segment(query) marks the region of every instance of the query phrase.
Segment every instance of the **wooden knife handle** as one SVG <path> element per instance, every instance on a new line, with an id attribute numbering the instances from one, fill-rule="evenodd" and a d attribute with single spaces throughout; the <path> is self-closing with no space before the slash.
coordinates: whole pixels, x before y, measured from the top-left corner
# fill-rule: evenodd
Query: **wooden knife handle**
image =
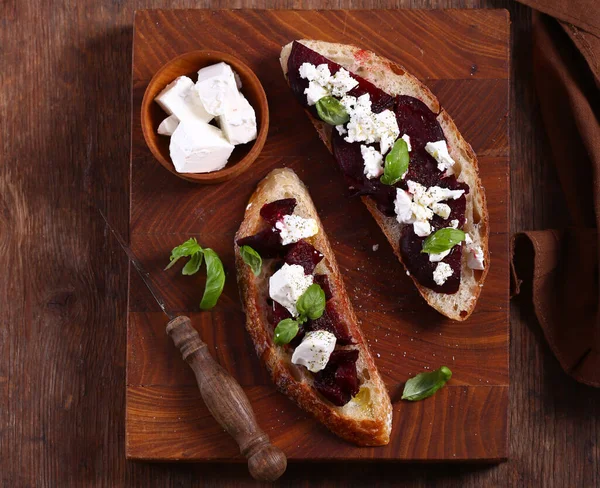
<path id="1" fill-rule="evenodd" d="M 175 344 L 180 350 L 183 358 L 191 367 L 195 374 L 202 398 L 213 416 L 228 433 L 233 437 L 240 447 L 240 451 L 248 460 L 248 468 L 253 478 L 263 481 L 275 481 L 286 471 L 287 461 L 285 454 L 278 448 L 272 445 L 268 437 L 259 427 L 249 401 L 239 383 L 218 364 L 210 354 L 207 347 L 191 324 L 191 320 L 185 316 L 179 316 L 169 322 L 166 329 Z"/>

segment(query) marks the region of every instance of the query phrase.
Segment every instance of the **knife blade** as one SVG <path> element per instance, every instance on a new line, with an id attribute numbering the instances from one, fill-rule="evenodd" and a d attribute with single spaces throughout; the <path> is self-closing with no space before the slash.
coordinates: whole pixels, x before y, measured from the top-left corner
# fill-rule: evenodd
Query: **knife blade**
<path id="1" fill-rule="evenodd" d="M 166 316 L 171 320 L 177 317 L 166 307 L 166 303 L 163 297 L 151 280 L 149 273 L 144 268 L 140 261 L 121 236 L 111 225 L 101 209 L 98 207 L 99 212 L 109 229 L 126 254 L 148 289 Z"/>

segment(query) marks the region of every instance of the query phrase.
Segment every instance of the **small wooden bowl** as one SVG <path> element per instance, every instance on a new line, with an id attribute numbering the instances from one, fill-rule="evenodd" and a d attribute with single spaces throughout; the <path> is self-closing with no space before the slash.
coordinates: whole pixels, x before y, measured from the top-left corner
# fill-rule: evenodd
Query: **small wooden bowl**
<path id="1" fill-rule="evenodd" d="M 269 123 L 268 104 L 264 90 L 259 80 L 250 68 L 232 55 L 215 51 L 198 50 L 186 53 L 175 58 L 167 63 L 155 74 L 146 88 L 141 107 L 141 124 L 146 143 L 157 160 L 172 173 L 185 180 L 201 184 L 214 184 L 229 180 L 245 171 L 256 159 L 260 153 L 266 140 Z M 239 76 L 242 83 L 241 91 L 255 110 L 257 121 L 257 140 L 235 147 L 224 169 L 208 173 L 178 173 L 171 160 L 169 150 L 170 137 L 157 134 L 157 129 L 160 123 L 167 115 L 153 99 L 170 83 L 178 77 L 183 75 L 191 77 L 195 81 L 199 69 L 220 62 L 224 62 L 230 65 Z"/>

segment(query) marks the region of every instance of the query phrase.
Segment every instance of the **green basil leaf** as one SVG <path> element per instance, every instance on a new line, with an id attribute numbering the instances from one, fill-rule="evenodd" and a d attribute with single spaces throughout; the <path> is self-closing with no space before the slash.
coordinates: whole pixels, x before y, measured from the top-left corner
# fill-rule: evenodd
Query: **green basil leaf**
<path id="1" fill-rule="evenodd" d="M 279 345 L 288 344 L 298 333 L 299 327 L 297 322 L 291 318 L 287 318 L 279 322 L 274 331 L 274 340 L 275 344 Z"/>
<path id="2" fill-rule="evenodd" d="M 182 257 L 192 256 L 198 252 L 202 252 L 202 248 L 197 242 L 195 238 L 190 238 L 190 239 L 178 246 L 174 248 L 171 252 L 170 260 L 170 264 L 165 268 L 165 270 L 170 268 Z"/>
<path id="3" fill-rule="evenodd" d="M 465 232 L 459 229 L 448 228 L 444 228 L 427 237 L 423 243 L 422 253 L 435 254 L 441 253 L 450 249 L 455 245 L 465 240 L 466 235 Z"/>
<path id="4" fill-rule="evenodd" d="M 307 317 L 308 319 L 315 320 L 322 316 L 325 308 L 326 301 L 324 292 L 320 285 L 314 283 L 308 287 L 306 291 L 301 295 L 296 304 L 296 307 L 300 317 Z"/>
<path id="5" fill-rule="evenodd" d="M 250 246 L 245 245 L 240 248 L 240 253 L 243 260 L 251 269 L 254 275 L 256 276 L 260 275 L 262 266 L 262 260 L 260 255 Z"/>
<path id="6" fill-rule="evenodd" d="M 380 179 L 381 183 L 388 185 L 393 185 L 402 179 L 403 175 L 407 172 L 410 158 L 409 157 L 408 145 L 403 139 L 399 138 L 395 142 L 392 148 L 385 157 L 384 172 Z"/>
<path id="7" fill-rule="evenodd" d="M 438 390 L 444 386 L 448 380 L 450 380 L 452 373 L 446 366 L 443 366 L 437 370 L 420 374 L 408 380 L 405 385 L 402 397 L 403 400 L 416 401 L 430 397 Z"/>
<path id="8" fill-rule="evenodd" d="M 221 261 L 217 254 L 212 249 L 208 248 L 203 250 L 207 271 L 207 278 L 204 293 L 199 307 L 204 310 L 210 309 L 215 306 L 222 292 L 225 281 L 225 272 Z"/>
<path id="9" fill-rule="evenodd" d="M 331 125 L 341 125 L 349 121 L 350 117 L 346 110 L 339 100 L 331 96 L 325 96 L 318 100 L 316 104 L 316 109 L 319 116 L 323 121 Z"/>
<path id="10" fill-rule="evenodd" d="M 203 252 L 196 252 L 186 264 L 182 270 L 182 275 L 191 275 L 195 274 L 199 270 L 203 260 Z"/>

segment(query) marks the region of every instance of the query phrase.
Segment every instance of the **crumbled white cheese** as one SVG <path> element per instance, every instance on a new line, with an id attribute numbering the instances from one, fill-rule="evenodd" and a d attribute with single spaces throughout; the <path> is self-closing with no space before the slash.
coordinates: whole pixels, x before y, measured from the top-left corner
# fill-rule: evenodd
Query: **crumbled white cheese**
<path id="1" fill-rule="evenodd" d="M 484 263 L 484 256 L 483 251 L 480 246 L 473 246 L 471 247 L 467 246 L 467 253 L 468 251 L 467 260 L 467 264 L 469 268 L 476 270 L 482 270 L 485 268 Z"/>
<path id="2" fill-rule="evenodd" d="M 319 84 L 310 80 L 308 88 L 306 88 L 304 92 L 307 97 L 307 103 L 311 106 L 316 104 L 320 99 L 329 95 L 329 91 Z"/>
<path id="3" fill-rule="evenodd" d="M 347 131 L 343 125 L 339 125 L 335 126 L 336 129 L 340 135 L 344 135 L 347 134 Z"/>
<path id="4" fill-rule="evenodd" d="M 342 97 L 341 103 L 346 109 L 350 117 L 347 127 L 348 133 L 345 139 L 348 142 L 363 142 L 367 144 L 380 143 L 380 151 L 382 155 L 386 154 L 392 146 L 399 135 L 399 130 L 395 114 L 390 110 L 385 110 L 377 114 L 372 112 L 371 106 L 370 94 L 364 94 L 357 98 L 349 96 Z"/>
<path id="5" fill-rule="evenodd" d="M 179 119 L 174 115 L 170 115 L 161 122 L 156 132 L 161 135 L 171 136 L 179 124 Z"/>
<path id="6" fill-rule="evenodd" d="M 425 221 L 430 220 L 433 216 L 433 211 L 429 208 L 434 202 L 434 201 L 429 191 L 422 185 L 410 180 L 407 183 L 408 188 L 413 197 L 413 202 L 412 209 L 416 221 Z"/>
<path id="7" fill-rule="evenodd" d="M 297 314 L 296 303 L 300 297 L 313 282 L 313 275 L 306 275 L 302 266 L 293 264 L 294 265 L 285 264 L 269 278 L 269 296 L 275 301 L 284 307 L 295 317 Z"/>
<path id="8" fill-rule="evenodd" d="M 334 334 L 328 331 L 320 330 L 308 332 L 305 336 L 300 344 L 294 351 L 292 357 L 292 363 L 304 366 L 311 372 L 316 373 L 324 369 L 329 361 L 330 356 L 334 349 L 336 344 L 336 338 Z"/>
<path id="9" fill-rule="evenodd" d="M 332 95 L 336 97 L 341 97 L 358 85 L 358 81 L 352 77 L 348 71 L 343 68 L 341 68 L 332 76 L 327 64 L 323 64 L 316 66 L 310 63 L 305 62 L 300 67 L 299 71 L 300 77 L 309 81 L 309 85 L 304 92 L 307 96 L 307 103 L 312 106 L 320 99 L 326 96 Z"/>
<path id="10" fill-rule="evenodd" d="M 406 134 L 404 134 L 401 138 L 406 142 L 408 149 L 409 152 L 413 151 L 412 150 L 411 142 L 410 141 L 410 137 Z"/>
<path id="11" fill-rule="evenodd" d="M 450 250 L 444 251 L 438 254 L 429 253 L 429 261 L 432 262 L 438 262 L 442 260 L 447 256 L 448 256 L 451 251 L 451 248 Z"/>
<path id="12" fill-rule="evenodd" d="M 450 227 L 456 229 L 458 228 L 459 222 L 457 219 L 455 219 L 450 222 Z M 468 234 L 467 235 L 468 237 Z"/>
<path id="13" fill-rule="evenodd" d="M 446 204 L 440 203 L 434 203 L 431 207 L 433 212 L 444 219 L 448 219 L 449 216 L 451 212 L 451 208 Z"/>
<path id="14" fill-rule="evenodd" d="M 412 209 L 412 198 L 409 193 L 400 188 L 396 188 L 396 197 L 394 203 L 395 212 L 399 223 L 413 223 L 415 219 Z"/>
<path id="15" fill-rule="evenodd" d="M 323 64 L 316 66 L 310 63 L 305 62 L 300 66 L 299 71 L 300 77 L 306 79 L 310 81 L 314 81 L 322 86 L 326 86 L 330 82 L 331 74 L 329 68 L 327 64 Z"/>
<path id="16" fill-rule="evenodd" d="M 453 167 L 455 162 L 449 154 L 446 142 L 445 140 L 441 140 L 434 142 L 429 142 L 425 145 L 425 149 L 438 163 L 438 170 L 444 172 L 448 175 L 454 174 Z"/>
<path id="17" fill-rule="evenodd" d="M 318 232 L 318 223 L 313 219 L 306 219 L 297 215 L 291 214 L 293 215 L 285 215 L 282 220 L 278 221 L 274 226 L 279 230 L 283 245 L 286 245 L 297 242 L 302 239 L 316 235 Z"/>
<path id="18" fill-rule="evenodd" d="M 361 145 L 360 148 L 362 156 L 364 163 L 364 173 L 368 179 L 372 179 L 381 176 L 383 173 L 383 157 L 381 153 L 371 146 Z"/>
<path id="19" fill-rule="evenodd" d="M 436 268 L 433 273 L 433 279 L 437 285 L 442 286 L 446 282 L 449 277 L 453 275 L 453 271 L 449 264 L 443 262 L 439 262 Z"/>
<path id="20" fill-rule="evenodd" d="M 431 198 L 436 202 L 444 201 L 451 199 L 455 200 L 459 198 L 464 194 L 465 190 L 452 190 L 444 188 L 437 186 L 433 186 L 428 189 L 431 195 Z"/>
<path id="21" fill-rule="evenodd" d="M 465 252 L 467 256 L 467 266 L 472 269 L 477 270 L 482 270 L 485 268 L 484 263 L 484 256 L 483 251 L 480 245 L 474 245 L 471 236 L 467 233 L 465 237 Z"/>
<path id="22" fill-rule="evenodd" d="M 359 82 L 351 76 L 349 72 L 343 68 L 340 68 L 333 76 L 330 80 L 329 84 L 330 90 L 332 95 L 336 97 L 341 97 L 343 96 L 357 86 L 358 86 Z"/>
<path id="23" fill-rule="evenodd" d="M 413 223 L 413 229 L 416 235 L 421 237 L 425 237 L 430 235 L 432 231 L 431 224 L 427 221 L 418 221 Z"/>
<path id="24" fill-rule="evenodd" d="M 412 223 L 414 232 L 421 237 L 428 236 L 431 232 L 431 226 L 429 222 L 435 213 L 445 219 L 449 217 L 451 210 L 449 206 L 439 202 L 449 199 L 456 199 L 464 194 L 464 190 L 451 190 L 435 186 L 428 188 L 412 180 L 407 180 L 408 193 L 398 188 L 395 201 L 395 210 L 397 217 L 398 223 Z"/>

